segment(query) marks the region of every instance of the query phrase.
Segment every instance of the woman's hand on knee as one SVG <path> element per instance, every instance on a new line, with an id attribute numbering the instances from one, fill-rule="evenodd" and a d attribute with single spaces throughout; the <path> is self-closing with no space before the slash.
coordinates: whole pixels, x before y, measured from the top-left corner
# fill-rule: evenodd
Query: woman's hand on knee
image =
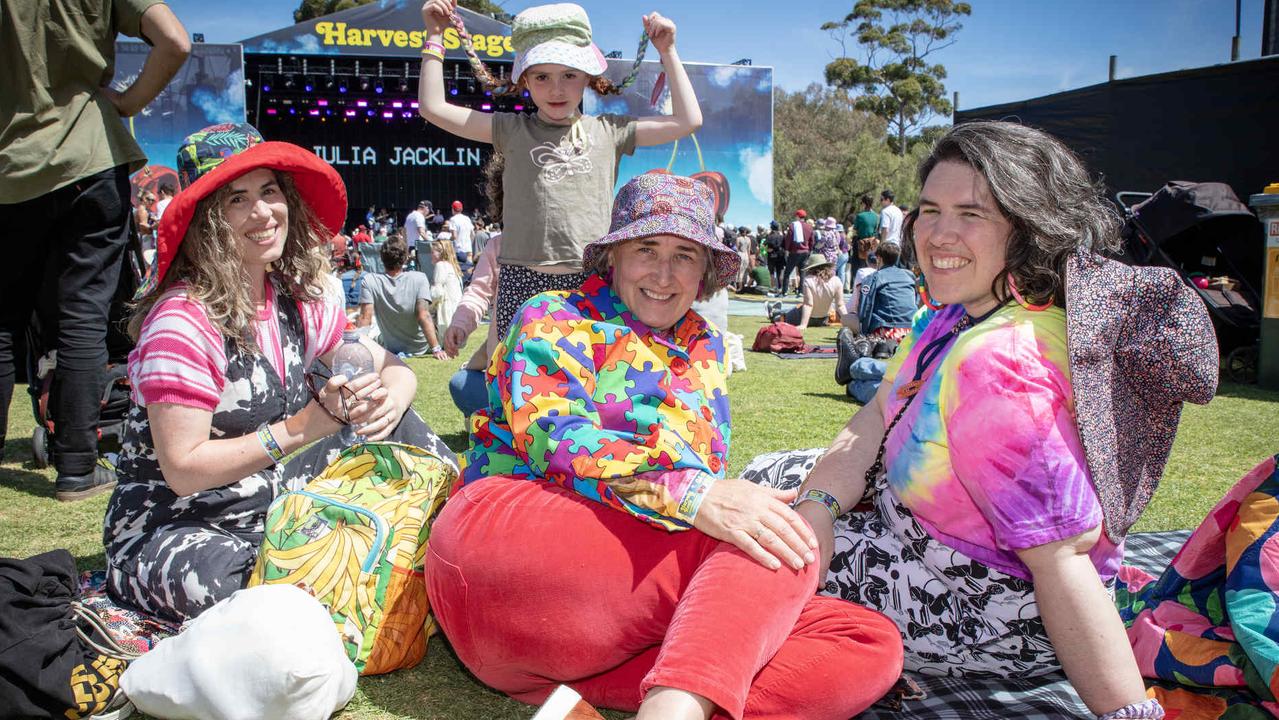
<path id="1" fill-rule="evenodd" d="M 712 537 L 735 546 L 767 568 L 779 569 L 783 563 L 797 570 L 816 561 L 817 538 L 804 520 L 789 504 L 796 497 L 796 491 L 777 490 L 736 478 L 726 478 L 713 483 L 694 519 L 695 528 Z"/>

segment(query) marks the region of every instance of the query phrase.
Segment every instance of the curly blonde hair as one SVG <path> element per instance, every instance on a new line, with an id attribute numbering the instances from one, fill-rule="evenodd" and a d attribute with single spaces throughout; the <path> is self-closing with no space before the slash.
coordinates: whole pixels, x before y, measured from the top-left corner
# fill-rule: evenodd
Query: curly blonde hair
<path id="1" fill-rule="evenodd" d="M 197 203 L 193 216 L 176 256 L 158 287 L 134 305 L 128 325 L 129 335 L 137 342 L 144 320 L 159 299 L 176 284 L 183 283 L 188 296 L 203 307 L 213 328 L 243 351 L 259 352 L 254 325 L 256 312 L 235 231 L 226 220 L 223 207 L 231 191 L 229 182 Z M 318 301 L 324 296 L 326 280 L 331 268 L 328 240 L 321 229 L 323 225 L 300 195 L 290 175 L 279 171 L 273 171 L 288 207 L 288 231 L 282 256 L 271 264 L 269 275 L 284 295 L 300 301 Z"/>

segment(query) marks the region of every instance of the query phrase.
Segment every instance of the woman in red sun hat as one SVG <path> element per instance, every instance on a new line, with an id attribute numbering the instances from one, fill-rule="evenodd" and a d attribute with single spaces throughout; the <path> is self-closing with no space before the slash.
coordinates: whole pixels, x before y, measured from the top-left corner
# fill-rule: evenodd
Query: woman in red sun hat
<path id="1" fill-rule="evenodd" d="M 312 153 L 288 143 L 267 142 L 249 125 L 213 125 L 186 138 L 177 156 L 183 188 L 169 205 L 159 227 L 155 265 L 128 328 L 138 344 L 128 359 L 133 395 L 118 466 L 119 482 L 110 501 L 104 527 L 109 593 L 117 601 L 174 621 L 193 617 L 245 585 L 256 559 L 269 503 L 283 490 L 300 488 L 343 447 L 339 429 L 350 423 L 368 440 L 396 439 L 433 450 L 453 462 L 453 456 L 408 407 L 417 389 L 414 372 L 378 345 L 362 338 L 373 359 L 373 372 L 349 378 L 327 372 L 346 326 L 340 297 L 331 287 L 328 239 L 340 230 L 347 211 L 346 189 L 335 171 Z M 282 458 L 307 445 L 312 446 L 286 464 Z"/>

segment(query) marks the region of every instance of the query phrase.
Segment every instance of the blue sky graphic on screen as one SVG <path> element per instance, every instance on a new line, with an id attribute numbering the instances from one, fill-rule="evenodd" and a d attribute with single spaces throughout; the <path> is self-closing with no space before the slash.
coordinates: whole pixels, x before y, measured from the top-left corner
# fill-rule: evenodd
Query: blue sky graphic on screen
<path id="1" fill-rule="evenodd" d="M 694 136 L 672 144 L 637 149 L 633 156 L 624 157 L 619 168 L 618 187 L 639 174 L 655 169 L 666 170 L 678 175 L 695 176 L 699 173 L 721 173 L 729 188 L 726 220 L 734 225 L 766 225 L 773 218 L 772 105 L 773 69 L 768 67 L 684 63 L 703 113 L 703 126 Z M 590 92 L 585 95 L 584 111 L 591 114 L 613 113 L 640 116 L 658 114 L 650 99 L 662 68 L 658 62 L 644 62 L 635 84 L 618 96 L 601 97 Z M 608 76 L 618 82 L 627 75 L 632 64 L 631 60 L 610 60 Z M 670 94 L 664 92 L 657 104 L 661 108 Z"/>
<path id="2" fill-rule="evenodd" d="M 123 120 L 148 158 L 148 166 L 133 177 L 135 187 L 154 185 L 163 174 L 158 168 L 174 169 L 177 149 L 185 136 L 213 124 L 229 122 L 245 122 L 246 115 L 243 58 L 239 44 L 196 43 L 192 47 L 191 56 L 167 87 L 140 114 Z M 121 90 L 133 82 L 140 72 L 150 47 L 140 42 L 117 42 L 114 87 Z M 176 173 L 172 177 L 176 186 Z"/>

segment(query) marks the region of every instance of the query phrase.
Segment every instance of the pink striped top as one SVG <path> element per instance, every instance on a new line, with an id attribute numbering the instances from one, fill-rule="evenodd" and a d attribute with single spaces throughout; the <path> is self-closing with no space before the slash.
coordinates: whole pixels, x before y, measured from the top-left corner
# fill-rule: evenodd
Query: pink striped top
<path id="1" fill-rule="evenodd" d="M 128 371 L 132 387 L 132 402 L 144 407 L 154 403 L 170 403 L 214 412 L 224 387 L 227 360 L 225 339 L 213 327 L 199 302 L 188 297 L 184 286 L 176 285 L 152 307 L 143 324 L 137 345 L 129 355 Z M 335 348 L 340 341 L 345 318 L 342 306 L 331 300 L 299 303 L 305 345 L 303 352 L 304 367 L 309 367 L 314 360 Z M 276 293 L 273 283 L 267 282 L 264 307 L 256 321 L 258 346 L 284 381 L 284 359 L 276 313 Z"/>

